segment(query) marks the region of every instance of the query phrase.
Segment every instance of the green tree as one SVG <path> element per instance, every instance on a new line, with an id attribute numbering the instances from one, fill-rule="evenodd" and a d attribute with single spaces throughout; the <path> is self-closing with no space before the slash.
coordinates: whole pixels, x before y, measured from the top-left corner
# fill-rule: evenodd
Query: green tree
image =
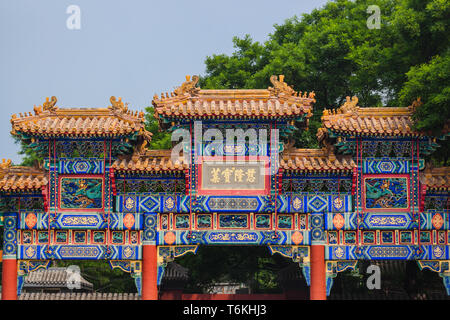
<path id="1" fill-rule="evenodd" d="M 37 154 L 34 150 L 30 148 L 22 141 L 16 136 L 12 136 L 14 140 L 15 143 L 20 145 L 20 148 L 18 153 L 22 156 L 22 161 L 19 165 L 26 166 L 36 166 L 43 161 L 43 158 Z"/>
<path id="2" fill-rule="evenodd" d="M 169 132 L 160 130 L 159 124 L 157 120 L 154 115 L 154 108 L 150 106 L 145 109 L 146 110 L 145 119 L 145 126 L 146 130 L 152 133 L 152 139 L 149 145 L 149 149 L 170 149 L 172 145 L 170 136 Z"/>
<path id="3" fill-rule="evenodd" d="M 426 130 L 437 135 L 441 134 L 441 129 L 445 126 L 450 116 L 450 50 L 442 56 L 436 56 L 429 62 L 417 66 L 413 66 L 407 74 L 408 79 L 405 83 L 400 93 L 400 100 L 403 105 L 408 105 L 410 101 L 420 98 L 423 103 L 416 111 L 414 117 L 417 121 L 416 128 L 419 130 Z"/>
<path id="4" fill-rule="evenodd" d="M 190 254 L 177 259 L 176 262 L 190 269 L 190 278 L 185 291 L 196 292 L 205 292 L 216 283 L 224 282 L 235 283 L 242 283 L 246 284 L 252 293 L 265 292 L 273 292 L 280 291 L 277 281 L 277 271 L 289 265 L 292 261 L 277 254 L 272 256 L 266 246 L 244 246 L 240 247 L 232 246 L 201 246 L 198 250 L 196 255 Z"/>
<path id="5" fill-rule="evenodd" d="M 416 120 L 416 127 L 418 130 L 425 131 L 438 136 L 442 135 L 442 127 L 449 131 L 450 107 L 450 49 L 442 56 L 436 56 L 428 63 L 412 67 L 407 74 L 408 81 L 404 85 L 400 93 L 400 100 L 402 104 L 408 105 L 409 101 L 420 98 L 423 104 L 417 108 L 414 117 Z M 435 158 L 439 160 L 437 164 L 446 166 L 450 155 L 450 146 L 449 141 L 442 141 L 442 148 L 437 149 Z"/>
<path id="6" fill-rule="evenodd" d="M 60 267 L 67 267 L 71 265 L 76 265 L 80 267 L 80 273 L 82 277 L 93 284 L 94 290 L 95 292 L 110 293 L 133 293 L 137 292 L 135 284 L 130 274 L 118 269 L 112 269 L 107 261 L 82 261 L 75 260 L 73 261 L 57 261 L 56 264 Z"/>
<path id="7" fill-rule="evenodd" d="M 354 1 L 339 0 L 329 2 L 323 7 L 301 16 L 288 19 L 284 24 L 274 26 L 275 30 L 264 44 L 253 42 L 249 34 L 241 39 L 233 38 L 235 50 L 231 55 L 220 54 L 209 57 L 205 60 L 206 74 L 201 78 L 200 85 L 205 88 L 260 88 L 270 86 L 269 79 L 271 74 L 284 74 L 287 82 L 298 91 L 316 91 L 316 101 L 314 108 L 314 116 L 310 124 L 310 132 L 296 134 L 297 146 L 316 147 L 315 134 L 320 124 L 321 111 L 325 108 L 335 108 L 341 105 L 346 96 L 358 95 L 361 107 L 386 105 L 399 106 L 407 102 L 400 103 L 400 93 L 408 78 L 408 72 L 418 65 L 429 62 L 432 57 L 447 52 L 449 41 L 449 2 L 441 0 L 360 0 Z M 380 6 L 381 18 L 381 29 L 368 29 L 366 22 L 369 16 L 366 9 L 373 4 Z M 425 127 L 421 117 L 415 117 L 418 127 Z M 441 115 L 435 113 L 428 116 L 432 117 Z M 406 103 L 410 105 L 414 99 Z"/>

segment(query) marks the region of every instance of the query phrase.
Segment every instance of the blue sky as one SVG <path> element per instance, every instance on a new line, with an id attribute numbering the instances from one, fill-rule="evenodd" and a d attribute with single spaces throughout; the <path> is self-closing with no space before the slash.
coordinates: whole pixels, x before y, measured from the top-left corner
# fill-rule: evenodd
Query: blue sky
<path id="1" fill-rule="evenodd" d="M 10 135 L 11 126 L 10 119 L 13 113 L 33 111 L 33 105 L 41 105 L 47 96 L 56 95 L 59 107 L 107 107 L 110 95 L 121 96 L 131 109 L 142 110 L 151 103 L 153 95 L 172 90 L 184 81 L 185 75 L 201 74 L 205 72 L 204 60 L 208 55 L 233 52 L 232 37 L 250 34 L 254 40 L 264 42 L 274 26 L 295 15 L 299 16 L 325 4 L 326 0 L 231 0 L 147 1 L 129 0 L 125 1 L 99 0 L 0 0 L 0 84 L 1 98 L 0 117 L 0 158 L 11 158 L 15 164 L 22 160 L 17 153 L 19 149 Z M 81 30 L 69 30 L 65 24 L 70 15 L 65 12 L 70 5 L 78 5 L 81 11 Z"/>

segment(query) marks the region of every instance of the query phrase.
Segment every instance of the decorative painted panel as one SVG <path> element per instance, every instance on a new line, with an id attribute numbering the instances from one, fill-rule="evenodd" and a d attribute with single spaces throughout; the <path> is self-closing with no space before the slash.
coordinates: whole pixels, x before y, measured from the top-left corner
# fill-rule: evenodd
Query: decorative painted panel
<path id="1" fill-rule="evenodd" d="M 440 245 L 423 245 L 419 246 L 411 245 L 376 245 L 372 246 L 327 246 L 325 252 L 325 260 L 352 260 L 356 259 L 375 260 L 403 260 L 426 259 L 449 259 L 450 246 Z"/>
<path id="2" fill-rule="evenodd" d="M 154 245 L 157 237 L 157 215 L 155 214 L 145 214 L 144 216 L 143 237 L 142 236 L 143 244 L 145 245 L 149 244 L 150 245 Z"/>
<path id="3" fill-rule="evenodd" d="M 433 229 L 440 230 L 449 230 L 449 213 L 444 210 L 428 210 L 428 211 L 420 213 L 421 224 L 420 228 L 423 230 L 429 230 Z"/>
<path id="4" fill-rule="evenodd" d="M 359 227 L 361 229 L 406 229 L 417 228 L 418 224 L 412 219 L 412 215 L 409 213 L 380 213 L 370 212 L 365 214 Z"/>
<path id="5" fill-rule="evenodd" d="M 23 245 L 18 246 L 18 259 L 32 259 L 36 260 L 59 259 L 64 260 L 69 259 L 78 259 L 82 260 L 89 259 L 91 260 L 106 259 L 131 260 L 142 259 L 142 251 L 141 246 L 131 245 L 109 245 L 111 246 L 102 245 Z"/>
<path id="6" fill-rule="evenodd" d="M 60 179 L 60 197 L 59 206 L 60 210 L 65 210 L 76 211 L 80 210 L 85 211 L 95 211 L 102 210 L 104 206 L 103 200 L 104 192 L 103 182 L 104 182 L 103 177 L 97 176 L 86 176 L 82 177 L 76 176 L 62 176 Z"/>
<path id="7" fill-rule="evenodd" d="M 4 213 L 3 240 L 3 259 L 16 259 L 17 249 L 17 213 Z"/>
<path id="8" fill-rule="evenodd" d="M 221 230 L 189 231 L 169 231 L 159 232 L 156 245 L 175 245 L 198 244 L 238 245 L 240 244 L 244 245 L 285 244 L 306 245 L 310 244 L 309 231 L 254 231 L 232 230 Z"/>
<path id="9" fill-rule="evenodd" d="M 326 230 L 352 230 L 357 229 L 357 216 L 355 212 L 347 212 L 343 213 L 325 213 L 325 224 L 324 226 Z"/>
<path id="10" fill-rule="evenodd" d="M 216 194 L 225 195 L 236 195 L 240 194 L 257 195 L 261 195 L 268 194 L 270 189 L 270 174 L 268 170 L 269 163 L 267 157 L 260 157 L 256 160 L 251 160 L 247 157 L 242 157 L 242 159 L 231 157 L 229 160 L 228 157 L 200 157 L 198 166 L 199 184 L 197 187 L 198 194 L 203 195 L 212 195 Z"/>
<path id="11" fill-rule="evenodd" d="M 258 229 L 267 229 L 271 228 L 272 223 L 271 222 L 271 215 L 269 214 L 256 214 L 255 217 L 255 228 Z"/>
<path id="12" fill-rule="evenodd" d="M 405 174 L 410 173 L 411 169 L 411 158 L 389 158 L 367 158 L 363 160 L 363 174 Z M 420 161 L 420 169 L 423 169 L 424 165 L 424 161 L 422 158 Z"/>
<path id="13" fill-rule="evenodd" d="M 218 226 L 220 228 L 237 229 L 242 228 L 249 228 L 249 219 L 248 215 L 244 214 L 219 214 L 218 216 L 219 221 Z"/>
<path id="14" fill-rule="evenodd" d="M 352 210 L 352 199 L 351 195 L 345 194 L 332 194 L 324 193 L 308 194 L 278 195 L 277 197 L 261 196 L 193 196 L 190 202 L 190 195 L 173 194 L 175 195 L 159 194 L 137 193 L 130 193 L 126 194 L 118 194 L 116 201 L 116 207 L 118 212 L 158 212 L 162 213 L 166 212 L 189 213 L 192 206 L 192 212 L 252 212 L 271 213 L 275 211 L 276 204 L 278 213 L 298 213 L 321 212 L 348 212 Z"/>
<path id="15" fill-rule="evenodd" d="M 49 232 L 47 231 L 20 230 L 18 234 L 18 243 L 22 245 L 43 244 L 112 244 L 123 244 L 138 245 L 140 242 L 140 231 L 110 231 L 109 233 L 105 230 L 100 231 L 98 230 L 50 230 L 50 240 L 48 236 Z"/>
<path id="16" fill-rule="evenodd" d="M 365 175 L 363 178 L 363 203 L 366 211 L 409 211 L 409 176 L 405 175 Z"/>
<path id="17" fill-rule="evenodd" d="M 53 214 L 51 214 L 52 218 L 49 226 L 54 229 L 100 229 L 98 230 L 109 228 L 113 230 L 121 230 L 125 229 L 134 230 L 142 229 L 142 214 L 136 213 L 116 213 L 112 212 L 107 214 L 96 212 L 82 212 L 78 213 L 68 212 L 62 212 L 57 214 L 57 218 L 55 219 Z M 19 224 L 20 229 L 34 229 L 43 230 L 48 229 L 48 225 L 49 217 L 48 213 L 37 211 L 28 211 L 26 212 L 21 212 Z"/>
<path id="18" fill-rule="evenodd" d="M 104 160 L 95 158 L 71 158 L 73 159 L 60 158 L 58 164 L 58 173 L 61 174 L 100 174 L 104 173 Z"/>
<path id="19" fill-rule="evenodd" d="M 201 229 L 208 229 L 212 228 L 213 224 L 212 223 L 212 214 L 197 214 L 196 217 L 196 228 Z"/>

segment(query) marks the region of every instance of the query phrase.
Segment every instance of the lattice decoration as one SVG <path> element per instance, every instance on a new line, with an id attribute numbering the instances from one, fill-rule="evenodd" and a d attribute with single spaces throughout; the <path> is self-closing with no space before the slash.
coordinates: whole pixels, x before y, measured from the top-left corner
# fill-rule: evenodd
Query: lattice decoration
<path id="1" fill-rule="evenodd" d="M 32 197 L 28 196 L 23 197 L 2 197 L 0 200 L 0 212 L 17 211 L 20 209 L 20 211 L 33 210 L 44 210 L 43 197 L 39 196 L 34 196 Z"/>
<path id="2" fill-rule="evenodd" d="M 311 179 L 302 178 L 294 179 L 283 179 L 282 186 L 282 192 L 285 194 L 294 193 L 309 192 L 340 192 L 347 193 L 351 191 L 352 183 L 351 179 L 345 179 L 331 178 L 323 177 L 325 178 Z"/>
<path id="3" fill-rule="evenodd" d="M 322 190 L 324 186 L 324 181 L 322 180 L 316 179 L 313 179 L 309 180 L 309 187 L 313 190 L 311 191 L 317 192 L 322 191 Z"/>
<path id="4" fill-rule="evenodd" d="M 225 140 L 226 134 L 226 130 L 229 129 L 241 129 L 245 130 L 252 129 L 258 130 L 261 129 L 265 129 L 270 130 L 270 124 L 268 123 L 246 123 L 238 122 L 234 123 L 232 122 L 226 123 L 222 123 L 213 122 L 209 123 L 202 123 L 202 128 L 205 130 L 213 128 L 216 129 L 220 130 L 223 135 L 223 136 Z M 268 131 L 268 135 L 269 137 L 269 133 Z"/>
<path id="5" fill-rule="evenodd" d="M 144 192 L 157 193 L 176 193 L 185 193 L 186 184 L 184 179 L 136 179 L 122 180 L 116 179 L 116 189 L 120 192 L 133 192 L 140 193 Z"/>
<path id="6" fill-rule="evenodd" d="M 58 157 L 79 157 L 81 156 L 86 158 L 90 157 L 94 157 L 103 158 L 104 148 L 104 141 L 83 141 L 81 142 L 77 140 L 70 140 L 68 141 L 56 141 L 56 150 Z M 109 144 L 107 144 L 108 149 L 109 151 Z"/>
<path id="7" fill-rule="evenodd" d="M 20 203 L 21 210 L 44 210 L 44 204 L 43 197 L 27 197 L 25 198 L 21 198 Z"/>
<path id="8" fill-rule="evenodd" d="M 448 195 L 446 194 L 438 194 L 440 195 L 435 195 L 431 196 L 427 195 L 425 198 L 425 210 L 432 209 L 438 209 L 443 210 L 450 209 L 450 200 Z"/>
<path id="9" fill-rule="evenodd" d="M 377 152 L 379 143 L 378 141 L 363 141 L 362 144 L 362 151 L 363 155 L 369 156 L 367 155 L 375 156 Z"/>

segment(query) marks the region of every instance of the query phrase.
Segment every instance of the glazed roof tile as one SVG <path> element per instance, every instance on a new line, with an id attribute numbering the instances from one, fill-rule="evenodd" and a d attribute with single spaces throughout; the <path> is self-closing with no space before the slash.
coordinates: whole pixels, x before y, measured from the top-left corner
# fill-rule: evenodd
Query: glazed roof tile
<path id="1" fill-rule="evenodd" d="M 325 138 L 328 130 L 335 132 L 356 134 L 363 135 L 419 135 L 420 133 L 413 130 L 413 121 L 411 117 L 415 109 L 421 104 L 419 99 L 410 106 L 405 108 L 397 107 L 376 107 L 364 108 L 357 106 L 358 101 L 358 97 L 347 97 L 345 103 L 340 108 L 333 110 L 324 109 L 322 119 L 323 127 L 319 129 L 318 134 L 319 141 Z"/>
<path id="2" fill-rule="evenodd" d="M 145 121 L 143 112 L 132 111 L 127 108 L 121 100 L 114 97 L 110 99 L 112 105 L 107 108 L 69 108 L 59 109 L 56 105 L 57 99 L 53 96 L 51 100 L 47 99 L 42 106 L 34 107 L 34 115 L 29 112 L 24 115 L 20 113 L 18 118 L 15 113 L 11 118 L 12 128 L 12 134 L 15 135 L 20 132 L 36 135 L 67 135 L 86 136 L 97 135 L 106 136 L 125 135 L 138 132 L 147 140 L 151 140 L 151 133 L 145 130 Z"/>
<path id="3" fill-rule="evenodd" d="M 336 156 L 325 149 L 289 149 L 284 152 L 280 158 L 280 167 L 286 170 L 297 170 L 308 171 L 323 170 L 327 171 L 348 170 L 352 170 L 356 165 L 350 156 Z M 189 169 L 189 165 L 185 162 L 183 157 L 179 156 L 175 162 L 171 158 L 171 150 L 147 150 L 143 153 L 117 159 L 111 166 L 118 171 L 155 172 L 175 171 Z"/>
<path id="4" fill-rule="evenodd" d="M 112 167 L 113 168 L 118 171 L 125 171 L 158 172 L 173 171 L 189 169 L 189 165 L 185 162 L 183 157 L 179 157 L 174 162 L 171 157 L 171 150 L 146 150 L 140 154 L 135 154 L 130 157 L 124 157 L 120 158 L 113 162 Z"/>
<path id="5" fill-rule="evenodd" d="M 308 118 L 312 115 L 312 105 L 315 101 L 313 92 L 307 93 L 296 92 L 288 85 L 284 81 L 284 77 L 280 76 L 279 81 L 276 76 L 271 76 L 271 81 L 274 86 L 267 89 L 206 90 L 203 90 L 195 86 L 199 80 L 198 76 L 194 76 L 192 81 L 188 75 L 185 82 L 171 94 L 161 94 L 160 99 L 156 94 L 152 102 L 155 108 L 155 117 L 200 117 L 204 118 L 213 117 L 225 117 L 229 118 L 240 117 L 250 117 L 267 118 L 283 116 L 293 116 L 306 114 Z"/>
<path id="6" fill-rule="evenodd" d="M 428 189 L 437 189 L 446 190 L 450 188 L 450 167 L 442 167 L 436 168 L 431 169 L 427 168 L 420 176 L 421 183 L 425 184 Z"/>
<path id="7" fill-rule="evenodd" d="M 168 262 L 167 268 L 164 273 L 162 281 L 181 280 L 188 280 L 189 278 L 189 269 L 182 266 L 174 262 L 170 262 L 169 264 Z"/>
<path id="8" fill-rule="evenodd" d="M 337 156 L 325 149 L 300 149 L 290 148 L 284 152 L 280 158 L 280 167 L 285 170 L 306 171 L 329 171 L 352 170 L 356 165 L 350 156 Z"/>
<path id="9" fill-rule="evenodd" d="M 31 167 L 19 166 L 11 166 L 11 159 L 6 162 L 4 160 L 0 165 L 0 191 L 9 192 L 14 192 L 32 190 L 37 190 L 46 185 L 48 181 L 46 174 L 43 170 Z"/>
<path id="10" fill-rule="evenodd" d="M 28 287 L 66 287 L 71 274 L 70 272 L 67 272 L 67 268 L 61 267 L 52 267 L 45 270 L 41 269 L 36 271 L 31 271 L 25 279 L 24 286 L 25 290 Z M 83 288 L 93 288 L 93 284 L 86 280 L 80 275 L 79 281 Z"/>

